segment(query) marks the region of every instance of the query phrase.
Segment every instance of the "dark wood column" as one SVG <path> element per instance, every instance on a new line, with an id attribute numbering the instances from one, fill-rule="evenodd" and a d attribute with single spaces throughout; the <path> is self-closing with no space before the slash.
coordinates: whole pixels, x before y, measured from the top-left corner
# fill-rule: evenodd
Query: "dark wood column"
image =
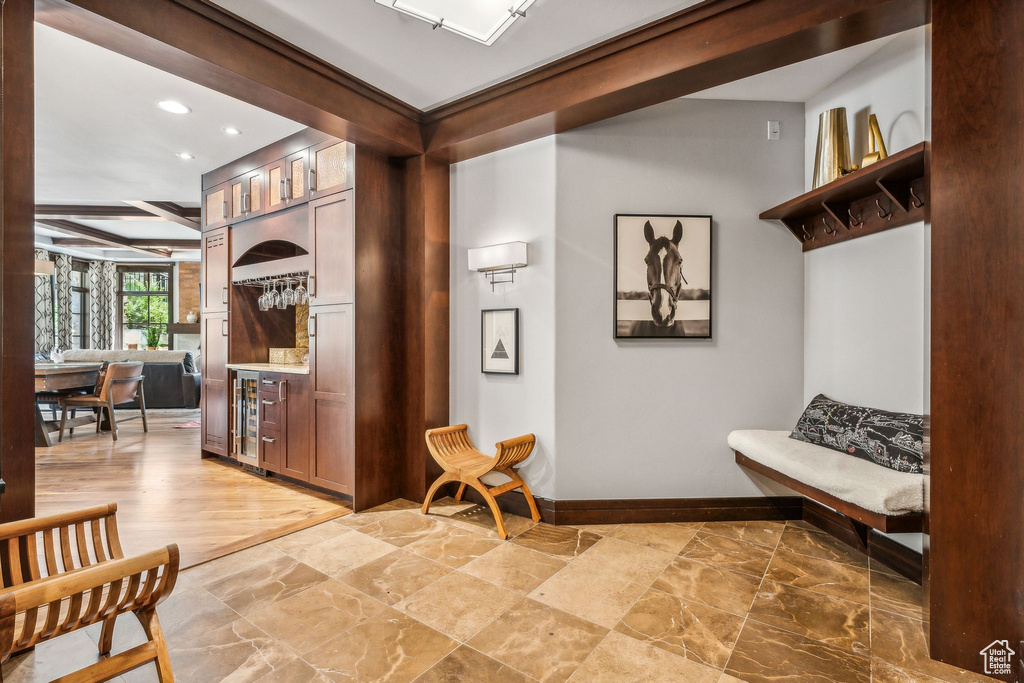
<path id="1" fill-rule="evenodd" d="M 995 640 L 1006 640 L 1016 653 L 1008 680 L 1020 681 L 1024 634 L 1024 349 L 1024 109 L 1024 2 L 1001 0 L 932 0 L 932 55 L 931 238 L 932 242 L 931 425 L 927 462 L 930 472 L 927 602 L 930 609 L 930 647 L 933 658 L 981 673 L 983 664 L 980 651 Z"/>
<path id="2" fill-rule="evenodd" d="M 32 359 L 34 348 L 33 215 L 34 211 L 33 0 L 7 0 L 0 4 L 0 359 L 0 473 L 6 484 L 6 491 L 0 497 L 0 520 L 5 521 L 34 516 L 35 488 L 33 378 Z"/>
<path id="3" fill-rule="evenodd" d="M 427 485 L 441 472 L 427 452 L 423 434 L 426 429 L 447 425 L 449 417 L 449 261 L 450 257 L 449 224 L 450 179 L 448 163 L 420 155 L 405 161 L 405 278 L 404 282 L 407 318 L 405 327 L 407 410 L 410 417 L 407 434 L 407 499 L 423 500 Z"/>

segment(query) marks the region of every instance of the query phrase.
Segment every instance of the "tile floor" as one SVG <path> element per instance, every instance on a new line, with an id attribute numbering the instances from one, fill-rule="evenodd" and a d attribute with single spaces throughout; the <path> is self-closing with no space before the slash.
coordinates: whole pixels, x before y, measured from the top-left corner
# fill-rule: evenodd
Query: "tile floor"
<path id="1" fill-rule="evenodd" d="M 416 681 L 422 683 L 476 681 L 844 681 L 885 683 L 988 680 L 927 659 L 919 588 L 804 523 L 753 522 L 555 527 L 508 515 L 509 542 L 497 540 L 487 509 L 444 499 L 425 517 L 405 500 L 322 524 L 183 572 L 173 595 L 159 609 L 178 681 Z M 59 638 L 3 665 L 4 681 L 50 680 L 96 660 L 97 627 Z M 141 630 L 130 616 L 118 620 L 115 653 L 142 642 Z M 152 665 L 127 674 L 124 681 L 155 681 Z"/>

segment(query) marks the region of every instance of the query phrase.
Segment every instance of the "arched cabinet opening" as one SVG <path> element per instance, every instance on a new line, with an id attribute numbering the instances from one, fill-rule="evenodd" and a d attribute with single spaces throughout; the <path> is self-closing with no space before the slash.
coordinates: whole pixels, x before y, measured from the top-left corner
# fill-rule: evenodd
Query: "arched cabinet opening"
<path id="1" fill-rule="evenodd" d="M 257 264 L 308 255 L 308 251 L 294 242 L 276 239 L 259 243 L 253 246 L 245 252 L 234 262 L 233 266 L 237 267 Z"/>

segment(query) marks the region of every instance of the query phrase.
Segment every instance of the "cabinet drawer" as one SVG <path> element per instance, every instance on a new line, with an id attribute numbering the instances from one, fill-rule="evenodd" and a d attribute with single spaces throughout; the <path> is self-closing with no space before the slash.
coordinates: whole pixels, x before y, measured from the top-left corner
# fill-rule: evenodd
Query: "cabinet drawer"
<path id="1" fill-rule="evenodd" d="M 267 430 L 261 431 L 259 449 L 259 466 L 267 470 L 274 472 L 279 472 L 285 445 L 284 441 L 278 430 Z"/>
<path id="2" fill-rule="evenodd" d="M 259 397 L 260 403 L 260 422 L 261 430 L 281 430 L 284 426 L 284 416 L 285 405 L 278 398 L 276 394 L 260 393 Z"/>

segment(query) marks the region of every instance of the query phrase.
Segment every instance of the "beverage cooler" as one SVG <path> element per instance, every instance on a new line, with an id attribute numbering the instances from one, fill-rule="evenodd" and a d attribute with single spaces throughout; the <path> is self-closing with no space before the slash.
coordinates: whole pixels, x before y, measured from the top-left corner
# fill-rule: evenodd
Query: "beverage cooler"
<path id="1" fill-rule="evenodd" d="M 259 427 L 259 373 L 254 371 L 236 371 L 234 383 L 234 405 L 233 453 L 239 462 L 258 467 L 258 452 L 260 440 Z"/>

